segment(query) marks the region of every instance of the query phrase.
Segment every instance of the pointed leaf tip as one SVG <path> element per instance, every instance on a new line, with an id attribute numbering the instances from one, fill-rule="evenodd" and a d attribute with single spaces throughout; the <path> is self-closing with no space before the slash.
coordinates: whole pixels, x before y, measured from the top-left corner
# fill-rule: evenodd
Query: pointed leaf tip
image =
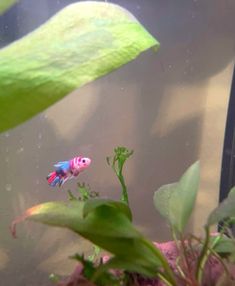
<path id="1" fill-rule="evenodd" d="M 13 238 L 17 238 L 16 233 L 16 225 L 21 222 L 22 222 L 28 218 L 28 217 L 39 214 L 42 209 L 44 205 L 45 204 L 38 204 L 40 205 L 36 205 L 26 210 L 22 215 L 18 217 L 12 222 L 10 227 L 10 231 L 13 237 Z"/>

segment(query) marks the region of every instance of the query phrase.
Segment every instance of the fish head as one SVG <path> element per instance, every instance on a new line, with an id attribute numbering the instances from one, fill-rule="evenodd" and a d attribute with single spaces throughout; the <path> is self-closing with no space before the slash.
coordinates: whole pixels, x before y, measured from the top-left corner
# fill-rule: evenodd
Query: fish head
<path id="1" fill-rule="evenodd" d="M 89 167 L 90 163 L 91 163 L 91 159 L 86 157 L 82 157 L 80 163 L 80 169 L 87 169 L 85 168 Z"/>
<path id="2" fill-rule="evenodd" d="M 75 157 L 75 158 L 71 160 L 71 165 L 72 169 L 77 171 L 80 172 L 84 170 L 88 167 L 89 167 L 90 163 L 91 163 L 91 159 L 87 157 Z"/>

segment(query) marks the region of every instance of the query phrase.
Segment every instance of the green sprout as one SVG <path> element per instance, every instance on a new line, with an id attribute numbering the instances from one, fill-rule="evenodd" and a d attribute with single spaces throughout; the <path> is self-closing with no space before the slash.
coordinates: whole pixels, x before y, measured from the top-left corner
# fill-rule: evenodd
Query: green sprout
<path id="1" fill-rule="evenodd" d="M 99 193 L 97 192 L 91 191 L 90 186 L 85 184 L 86 183 L 79 183 L 78 181 L 78 188 L 77 190 L 79 194 L 79 197 L 76 197 L 69 189 L 68 192 L 69 200 L 72 201 L 77 200 L 86 202 L 84 201 L 86 201 L 90 199 L 99 197 Z"/>
<path id="2" fill-rule="evenodd" d="M 57 284 L 59 283 L 60 279 L 61 278 L 57 275 L 53 273 L 52 272 L 49 276 L 49 279 L 52 283 Z"/>
<path id="3" fill-rule="evenodd" d="M 134 151 L 132 150 L 128 150 L 127 148 L 123 147 L 118 147 L 114 149 L 114 156 L 110 156 L 106 158 L 108 165 L 112 167 L 112 168 L 119 180 L 121 184 L 122 188 L 122 193 L 121 200 L 129 205 L 129 202 L 127 189 L 124 178 L 122 173 L 123 169 L 123 167 L 127 159 L 132 155 Z"/>

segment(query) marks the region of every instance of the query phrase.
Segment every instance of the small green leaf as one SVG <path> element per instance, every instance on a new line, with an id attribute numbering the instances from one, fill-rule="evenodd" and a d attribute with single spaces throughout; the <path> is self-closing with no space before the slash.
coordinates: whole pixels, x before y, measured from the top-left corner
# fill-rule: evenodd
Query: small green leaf
<path id="1" fill-rule="evenodd" d="M 154 193 L 154 203 L 155 207 L 159 212 L 168 222 L 175 231 L 182 233 L 188 221 L 194 207 L 199 184 L 199 161 L 190 166 L 181 178 L 179 182 L 163 186 L 158 190 Z"/>
<path id="2" fill-rule="evenodd" d="M 0 0 L 0 15 L 1 15 L 14 5 L 17 1 L 18 0 Z"/>
<path id="3" fill-rule="evenodd" d="M 115 4 L 95 1 L 81 1 L 81 2 L 69 5 L 36 30 L 19 40 L 0 50 L 0 132 L 16 126 L 42 111 L 77 88 L 100 77 L 105 75 L 134 59 L 142 52 L 152 47 L 160 45 L 128 11 Z"/>
<path id="4" fill-rule="evenodd" d="M 215 246 L 214 249 L 218 254 L 223 255 L 231 255 L 231 254 L 235 255 L 235 240 L 227 237 L 222 237 Z M 217 239 L 212 237 L 211 240 L 212 245 L 213 243 L 213 239 Z"/>
<path id="5" fill-rule="evenodd" d="M 73 195 L 73 194 L 70 190 L 66 191 L 68 192 L 68 199 L 71 201 L 75 201 L 73 200 L 77 201 L 79 199 L 77 197 Z"/>
<path id="6" fill-rule="evenodd" d="M 49 280 L 54 283 L 57 284 L 59 283 L 60 279 L 61 278 L 57 275 L 53 273 L 52 272 L 49 276 Z"/>
<path id="7" fill-rule="evenodd" d="M 229 219 L 232 221 L 234 221 L 235 217 L 235 187 L 233 187 L 229 193 L 228 197 L 216 208 L 212 211 L 208 218 L 207 225 L 209 226 L 217 223 L 225 219 Z"/>
<path id="8" fill-rule="evenodd" d="M 101 251 L 100 247 L 99 247 L 96 245 L 94 245 L 93 248 L 93 252 L 90 256 L 89 254 L 88 260 L 92 262 L 96 260 L 99 255 Z"/>
<path id="9" fill-rule="evenodd" d="M 71 258 L 81 263 L 83 267 L 82 274 L 83 272 L 84 277 L 88 279 L 89 281 L 93 275 L 95 271 L 95 268 L 93 262 L 90 260 L 85 259 L 84 255 L 79 255 L 81 254 L 77 253 L 76 254 L 70 257 Z"/>
<path id="10" fill-rule="evenodd" d="M 137 263 L 131 259 L 130 260 L 123 258 L 114 257 L 109 260 L 109 261 L 102 265 L 98 267 L 97 271 L 95 275 L 95 276 L 99 276 L 102 273 L 110 269 L 119 269 L 131 272 L 137 273 L 141 273 L 147 277 L 152 277 L 156 276 L 156 268 L 147 267 L 143 267 L 142 265 Z"/>

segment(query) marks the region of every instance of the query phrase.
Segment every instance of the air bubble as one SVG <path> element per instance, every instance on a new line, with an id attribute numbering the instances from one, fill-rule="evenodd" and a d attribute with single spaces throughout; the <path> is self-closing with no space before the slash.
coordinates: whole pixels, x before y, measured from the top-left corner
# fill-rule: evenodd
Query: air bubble
<path id="1" fill-rule="evenodd" d="M 6 191 L 10 192 L 12 189 L 12 185 L 10 184 L 6 184 L 5 188 L 6 190 Z"/>
<path id="2" fill-rule="evenodd" d="M 22 147 L 18 149 L 17 150 L 17 154 L 19 154 L 23 152 L 24 150 L 24 148 Z"/>

